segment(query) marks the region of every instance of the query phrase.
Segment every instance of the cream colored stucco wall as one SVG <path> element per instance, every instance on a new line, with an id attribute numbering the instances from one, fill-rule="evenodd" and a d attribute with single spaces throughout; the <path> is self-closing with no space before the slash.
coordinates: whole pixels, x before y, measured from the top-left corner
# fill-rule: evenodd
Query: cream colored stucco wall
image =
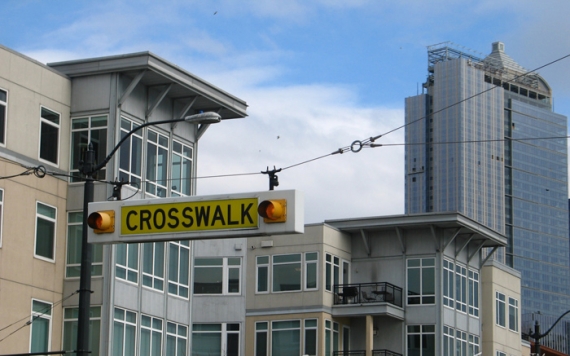
<path id="1" fill-rule="evenodd" d="M 51 323 L 51 350 L 61 350 L 62 309 L 59 303 L 64 297 L 62 293 L 65 263 L 66 235 L 66 205 L 67 183 L 65 178 L 56 178 L 50 175 L 40 178 L 32 174 L 0 180 L 0 187 L 3 191 L 0 261 L 0 329 L 14 323 L 14 325 L 0 332 L 0 340 L 13 332 L 0 346 L 1 353 L 29 353 L 31 326 L 22 326 L 30 319 L 32 299 L 54 304 Z M 25 167 L 44 165 L 50 173 L 59 167 L 63 170 L 68 170 L 69 138 L 70 83 L 67 78 L 32 60 L 0 46 L 0 88 L 8 92 L 6 146 L 0 145 L 0 177 L 17 175 L 25 171 Z M 41 105 L 61 114 L 59 161 L 57 166 L 38 161 L 40 112 Z M 37 201 L 57 209 L 55 244 L 55 261 L 49 261 L 34 257 Z"/>

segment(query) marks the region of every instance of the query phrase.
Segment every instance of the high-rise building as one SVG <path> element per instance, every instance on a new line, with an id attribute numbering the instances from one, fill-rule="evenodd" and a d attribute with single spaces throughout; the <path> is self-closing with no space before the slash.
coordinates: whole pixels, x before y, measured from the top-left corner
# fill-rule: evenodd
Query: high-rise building
<path id="1" fill-rule="evenodd" d="M 406 99 L 406 158 L 405 169 L 406 213 L 457 211 L 505 235 L 509 246 L 494 251 L 494 257 L 521 272 L 522 304 L 522 315 L 539 311 L 543 314 L 559 316 L 570 308 L 567 145 L 567 117 L 553 112 L 551 88 L 541 76 L 522 67 L 505 53 L 503 43 L 497 42 L 492 45 L 492 53 L 484 58 L 459 50 L 448 43 L 428 47 L 428 75 L 421 94 Z"/>

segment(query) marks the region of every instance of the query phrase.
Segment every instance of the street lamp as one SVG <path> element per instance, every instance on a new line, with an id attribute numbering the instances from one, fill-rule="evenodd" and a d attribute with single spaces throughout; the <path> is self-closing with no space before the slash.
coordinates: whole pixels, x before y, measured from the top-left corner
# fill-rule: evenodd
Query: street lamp
<path id="1" fill-rule="evenodd" d="M 92 144 L 90 143 L 84 157 L 82 165 L 80 169 L 85 181 L 84 188 L 83 211 L 82 240 L 80 276 L 78 322 L 77 345 L 76 354 L 80 356 L 87 356 L 91 353 L 88 349 L 89 335 L 89 317 L 91 286 L 91 275 L 92 255 L 91 246 L 87 241 L 88 230 L 87 219 L 88 204 L 93 201 L 94 190 L 93 185 L 93 178 L 98 171 L 105 167 L 112 157 L 124 142 L 135 132 L 147 126 L 181 122 L 187 122 L 193 124 L 201 124 L 206 125 L 220 122 L 222 117 L 218 114 L 213 112 L 205 112 L 177 119 L 147 122 L 129 131 L 118 143 L 103 161 L 99 165 L 94 164 L 96 159 Z"/>
<path id="2" fill-rule="evenodd" d="M 530 331 L 529 332 L 529 336 L 535 339 L 535 352 L 533 352 L 537 355 L 540 355 L 541 350 L 540 343 L 540 339 L 548 335 L 551 331 L 564 316 L 570 313 L 570 310 L 568 310 L 559 317 L 547 331 L 541 334 L 540 331 L 540 325 L 538 320 L 535 321 L 534 332 Z"/>

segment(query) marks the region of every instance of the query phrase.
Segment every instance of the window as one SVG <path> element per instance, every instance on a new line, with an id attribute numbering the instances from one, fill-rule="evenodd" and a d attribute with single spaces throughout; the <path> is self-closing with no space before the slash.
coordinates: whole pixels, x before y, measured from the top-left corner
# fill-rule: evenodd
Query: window
<path id="1" fill-rule="evenodd" d="M 66 278 L 77 278 L 80 276 L 82 241 L 82 226 L 83 212 L 68 212 L 68 219 L 67 244 L 66 269 Z M 103 244 L 91 244 L 92 252 L 92 263 L 91 276 L 102 276 Z"/>
<path id="2" fill-rule="evenodd" d="M 191 180 L 193 151 L 192 147 L 188 146 L 176 141 L 173 141 L 171 172 L 171 196 L 187 196 L 192 194 L 192 184 Z"/>
<path id="3" fill-rule="evenodd" d="M 455 285 L 456 291 L 455 298 L 456 296 L 456 309 L 462 312 L 466 312 L 467 292 L 467 270 L 464 266 L 456 265 L 456 281 Z"/>
<path id="4" fill-rule="evenodd" d="M 192 356 L 199 356 L 222 355 L 222 350 L 225 350 L 224 356 L 239 356 L 240 324 L 234 323 L 224 323 L 220 324 L 193 324 L 192 329 Z"/>
<path id="5" fill-rule="evenodd" d="M 70 172 L 72 176 L 71 182 L 81 182 L 80 172 L 79 174 L 80 163 L 84 158 L 84 154 L 87 150 L 90 142 L 93 146 L 95 154 L 95 162 L 101 162 L 106 158 L 107 138 L 107 116 L 95 116 L 87 117 L 75 118 L 71 120 L 71 149 Z M 105 180 L 105 166 L 97 172 L 96 179 Z"/>
<path id="6" fill-rule="evenodd" d="M 139 188 L 141 187 L 142 173 L 142 137 L 139 130 L 125 140 L 121 145 L 119 153 L 119 180 L 127 182 Z M 121 139 L 127 136 L 128 133 L 139 126 L 134 122 L 123 117 L 121 119 Z"/>
<path id="7" fill-rule="evenodd" d="M 310 253 L 305 253 L 305 290 L 314 290 L 318 289 L 318 283 L 317 279 L 318 273 L 318 252 L 312 252 Z"/>
<path id="8" fill-rule="evenodd" d="M 443 264 L 443 304 L 451 308 L 454 308 L 454 279 L 455 281 L 454 263 L 444 259 Z"/>
<path id="9" fill-rule="evenodd" d="M 290 254 L 288 255 L 277 255 L 273 256 L 272 275 L 272 292 L 295 291 L 301 291 L 301 254 Z"/>
<path id="10" fill-rule="evenodd" d="M 469 299 L 468 303 L 469 307 L 469 314 L 478 317 L 479 315 L 479 273 L 469 269 L 468 275 L 469 273 Z"/>
<path id="11" fill-rule="evenodd" d="M 148 129 L 147 134 L 147 152 L 146 181 L 146 192 L 155 197 L 167 197 L 167 177 L 169 141 L 169 137 Z"/>
<path id="12" fill-rule="evenodd" d="M 167 322 L 166 352 L 166 355 L 179 356 L 186 356 L 187 345 L 188 339 L 188 330 L 187 326 L 171 322 Z"/>
<path id="13" fill-rule="evenodd" d="M 407 264 L 407 279 L 408 295 L 407 300 L 409 305 L 418 304 L 435 304 L 435 258 L 418 258 L 416 259 L 408 259 Z"/>
<path id="14" fill-rule="evenodd" d="M 141 315 L 140 344 L 140 356 L 160 356 L 162 353 L 162 343 L 163 325 L 163 321 L 160 319 L 144 315 Z"/>
<path id="15" fill-rule="evenodd" d="M 407 325 L 407 356 L 435 356 L 435 325 Z"/>
<path id="16" fill-rule="evenodd" d="M 340 258 L 336 256 L 330 254 L 326 254 L 326 264 L 325 281 L 326 285 L 325 289 L 328 291 L 332 291 L 332 286 L 340 284 Z"/>
<path id="17" fill-rule="evenodd" d="M 304 319 L 304 351 L 303 355 L 313 356 L 317 356 L 317 337 L 318 333 L 317 324 L 317 319 Z M 348 348 L 344 349 L 348 351 Z"/>
<path id="18" fill-rule="evenodd" d="M 77 344 L 78 317 L 79 309 L 77 308 L 65 308 L 64 311 L 63 345 L 63 350 L 70 352 L 76 350 Z M 92 306 L 89 313 L 90 317 L 89 326 L 89 350 L 91 351 L 90 355 L 94 356 L 98 356 L 100 353 L 99 347 L 101 327 L 101 306 Z"/>
<path id="19" fill-rule="evenodd" d="M 168 261 L 169 265 L 168 278 L 168 293 L 170 294 L 179 296 L 187 299 L 189 295 L 189 243 L 188 239 L 183 241 L 169 242 L 169 256 Z"/>
<path id="20" fill-rule="evenodd" d="M 241 257 L 226 257 L 224 258 L 196 258 L 194 262 L 194 294 L 240 294 Z"/>
<path id="21" fill-rule="evenodd" d="M 41 106 L 40 130 L 39 159 L 57 165 L 58 161 L 59 135 L 60 119 L 60 114 Z"/>
<path id="22" fill-rule="evenodd" d="M 324 343 L 325 351 L 325 356 L 333 356 L 334 352 L 338 351 L 339 341 L 339 324 L 335 322 L 329 320 L 325 320 L 325 345 Z"/>
<path id="23" fill-rule="evenodd" d="M 507 356 L 507 354 L 501 351 L 496 351 L 496 356 Z"/>
<path id="24" fill-rule="evenodd" d="M 518 300 L 510 297 L 508 298 L 509 304 L 509 328 L 511 331 L 518 332 L 518 324 L 519 326 L 518 317 Z"/>
<path id="25" fill-rule="evenodd" d="M 444 334 L 443 343 L 443 356 L 455 356 L 454 353 L 454 330 L 448 326 L 444 326 L 443 329 L 443 336 Z"/>
<path id="26" fill-rule="evenodd" d="M 287 321 L 273 321 L 272 325 L 271 356 L 282 356 L 299 355 L 301 349 L 300 340 L 300 320 L 291 320 Z"/>
<path id="27" fill-rule="evenodd" d="M 40 352 L 46 352 L 50 350 L 51 332 L 52 308 L 52 303 L 44 302 L 37 300 L 32 300 L 32 316 L 30 321 L 31 323 L 30 350 L 31 353 Z"/>
<path id="28" fill-rule="evenodd" d="M 469 356 L 473 356 L 478 354 L 480 353 L 479 338 L 478 336 L 473 335 L 469 335 L 468 354 Z"/>
<path id="29" fill-rule="evenodd" d="M 156 242 L 143 244 L 142 282 L 143 286 L 162 291 L 164 290 L 164 257 L 165 253 L 164 248 L 164 242 Z"/>
<path id="30" fill-rule="evenodd" d="M 255 356 L 268 356 L 268 322 L 256 322 L 255 325 Z"/>
<path id="31" fill-rule="evenodd" d="M 137 313 L 115 307 L 114 311 L 112 349 L 112 356 L 128 356 L 135 355 L 136 339 L 136 335 Z"/>
<path id="32" fill-rule="evenodd" d="M 2 239 L 3 221 L 3 214 L 4 210 L 3 205 L 4 199 L 4 190 L 2 189 L 0 189 L 0 247 L 2 247 Z"/>
<path id="33" fill-rule="evenodd" d="M 55 258 L 55 239 L 56 217 L 56 208 L 37 202 L 36 207 L 36 228 L 35 251 L 35 256 L 53 261 Z"/>
<path id="34" fill-rule="evenodd" d="M 500 326 L 505 327 L 506 325 L 506 316 L 505 295 L 499 292 L 496 292 L 496 324 Z"/>
<path id="35" fill-rule="evenodd" d="M 138 283 L 138 243 L 125 243 L 123 244 L 116 244 L 116 260 L 115 273 L 117 278 L 129 281 L 134 283 Z"/>
<path id="36" fill-rule="evenodd" d="M 7 107 L 7 92 L 4 90 L 0 90 L 0 145 L 5 145 L 6 143 L 6 135 L 5 133 L 6 129 Z"/>
<path id="37" fill-rule="evenodd" d="M 467 335 L 464 331 L 456 330 L 456 351 L 455 355 L 458 356 L 467 356 Z"/>
<path id="38" fill-rule="evenodd" d="M 257 286 L 256 293 L 267 293 L 269 284 L 269 256 L 256 256 L 256 263 L 257 267 L 256 276 L 257 281 L 256 286 Z"/>

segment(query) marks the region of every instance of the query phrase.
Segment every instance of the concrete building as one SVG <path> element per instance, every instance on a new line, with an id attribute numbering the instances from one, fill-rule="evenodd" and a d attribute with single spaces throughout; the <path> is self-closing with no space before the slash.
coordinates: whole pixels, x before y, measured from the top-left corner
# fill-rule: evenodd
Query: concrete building
<path id="1" fill-rule="evenodd" d="M 492 45 L 492 53 L 483 59 L 446 43 L 428 47 L 428 77 L 423 86 L 423 93 L 406 99 L 406 213 L 457 211 L 508 237 L 508 248 L 496 250 L 495 258 L 522 273 L 522 310 L 525 317 L 538 311 L 555 318 L 568 310 L 570 293 L 568 203 L 567 141 L 564 137 L 567 131 L 567 118 L 552 111 L 552 91 L 547 82 L 538 74 L 527 71 L 506 54 L 503 43 L 497 42 Z M 564 346 L 564 353 L 570 352 L 569 346 Z"/>

